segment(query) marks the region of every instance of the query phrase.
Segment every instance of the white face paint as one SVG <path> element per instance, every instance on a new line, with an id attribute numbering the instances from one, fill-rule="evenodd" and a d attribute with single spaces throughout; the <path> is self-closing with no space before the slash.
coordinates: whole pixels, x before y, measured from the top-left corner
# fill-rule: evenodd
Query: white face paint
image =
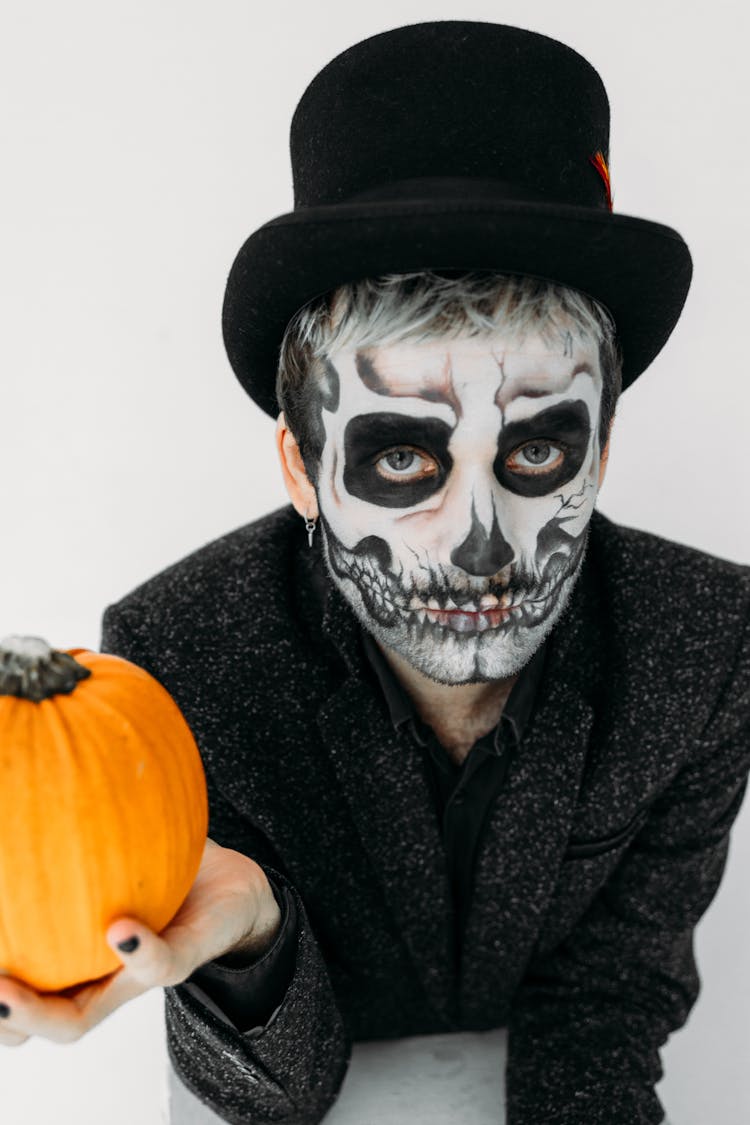
<path id="1" fill-rule="evenodd" d="M 366 629 L 427 676 L 447 685 L 497 679 L 515 674 L 527 661 L 562 614 L 579 574 L 598 487 L 601 382 L 597 343 L 564 332 L 557 347 L 534 335 L 519 341 L 500 334 L 338 351 L 331 356 L 319 403 L 324 440 L 317 488 L 327 565 L 334 580 Z"/>

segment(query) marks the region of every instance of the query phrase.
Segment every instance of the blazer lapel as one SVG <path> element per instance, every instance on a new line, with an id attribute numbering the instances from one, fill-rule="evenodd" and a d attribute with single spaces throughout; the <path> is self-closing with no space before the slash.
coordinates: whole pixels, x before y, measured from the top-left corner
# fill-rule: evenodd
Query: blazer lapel
<path id="1" fill-rule="evenodd" d="M 452 905 L 445 854 L 433 802 L 420 755 L 406 738 L 393 731 L 383 704 L 373 687 L 364 676 L 356 622 L 334 592 L 328 600 L 323 629 L 334 639 L 350 667 L 350 675 L 318 711 L 318 725 L 362 843 L 371 860 L 374 879 L 378 880 L 389 908 L 413 959 L 414 968 L 435 1011 L 449 1022 L 455 986 Z"/>
<path id="2" fill-rule="evenodd" d="M 594 717 L 592 708 L 569 684 L 550 683 L 510 764 L 505 785 L 491 807 L 477 856 L 473 889 L 461 955 L 460 994 L 480 999 L 491 989 L 510 998 L 519 979 L 556 882 L 574 813 Z"/>
<path id="3" fill-rule="evenodd" d="M 492 993 L 492 1009 L 510 1000 L 525 967 L 548 902 L 554 890 L 575 813 L 595 717 L 591 701 L 598 669 L 600 620 L 585 570 L 572 597 L 569 609 L 550 635 L 545 667 L 534 708 L 519 748 L 514 749 L 503 789 L 491 807 L 478 850 L 474 884 L 461 953 L 459 991 L 464 1004 L 474 1004 L 476 1018 Z M 467 1006 L 462 1009 L 462 1020 L 473 1018 Z"/>

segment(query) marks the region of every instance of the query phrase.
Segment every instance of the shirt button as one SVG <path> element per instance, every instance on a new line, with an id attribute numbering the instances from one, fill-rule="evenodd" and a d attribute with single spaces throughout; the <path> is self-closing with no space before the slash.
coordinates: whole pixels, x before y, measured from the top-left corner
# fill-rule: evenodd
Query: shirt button
<path id="1" fill-rule="evenodd" d="M 452 799 L 452 804 L 455 806 L 462 806 L 465 802 L 465 794 L 462 792 L 455 795 Z"/>

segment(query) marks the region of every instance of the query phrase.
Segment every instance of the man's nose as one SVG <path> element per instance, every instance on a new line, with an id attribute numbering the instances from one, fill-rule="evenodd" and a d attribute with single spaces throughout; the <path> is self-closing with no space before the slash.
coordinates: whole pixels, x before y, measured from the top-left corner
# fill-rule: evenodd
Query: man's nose
<path id="1" fill-rule="evenodd" d="M 489 577 L 507 565 L 513 559 L 514 551 L 503 535 L 497 521 L 496 513 L 493 505 L 493 518 L 491 527 L 488 531 L 477 516 L 472 500 L 472 520 L 470 530 L 463 542 L 451 552 L 451 562 L 468 573 L 477 576 Z"/>

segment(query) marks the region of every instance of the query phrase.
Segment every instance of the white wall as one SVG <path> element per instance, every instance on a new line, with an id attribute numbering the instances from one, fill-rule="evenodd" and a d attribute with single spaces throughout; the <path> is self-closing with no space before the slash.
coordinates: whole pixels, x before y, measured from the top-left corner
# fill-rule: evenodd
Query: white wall
<path id="1" fill-rule="evenodd" d="M 737 3 L 558 0 L 380 0 L 374 7 L 280 1 L 259 8 L 246 0 L 134 0 L 118 5 L 89 0 L 31 0 L 4 7 L 0 43 L 0 223 L 2 506 L 0 570 L 0 633 L 40 633 L 58 646 L 98 647 L 101 610 L 145 578 L 211 539 L 286 501 L 272 449 L 272 423 L 245 396 L 226 362 L 219 329 L 223 284 L 236 251 L 249 232 L 293 205 L 287 135 L 292 111 L 309 80 L 331 56 L 363 37 L 400 24 L 434 18 L 479 18 L 519 24 L 562 39 L 585 54 L 603 74 L 612 106 L 611 166 L 616 210 L 665 222 L 683 232 L 695 257 L 695 279 L 683 318 L 662 355 L 621 401 L 600 508 L 610 517 L 742 562 L 750 562 L 747 337 L 750 165 L 747 152 L 746 7 Z M 738 820 L 724 884 L 698 930 L 697 948 L 704 989 L 685 1029 L 673 1035 L 663 1054 L 666 1076 L 660 1089 L 675 1125 L 741 1125 L 750 1118 L 746 1064 L 750 1054 L 750 923 L 746 871 L 750 855 L 750 812 L 746 804 Z M 77 1045 L 61 1047 L 31 1039 L 18 1051 L 0 1048 L 0 1116 L 11 1125 L 55 1121 L 60 1125 L 157 1123 L 164 1049 L 160 991 L 123 1008 Z"/>

